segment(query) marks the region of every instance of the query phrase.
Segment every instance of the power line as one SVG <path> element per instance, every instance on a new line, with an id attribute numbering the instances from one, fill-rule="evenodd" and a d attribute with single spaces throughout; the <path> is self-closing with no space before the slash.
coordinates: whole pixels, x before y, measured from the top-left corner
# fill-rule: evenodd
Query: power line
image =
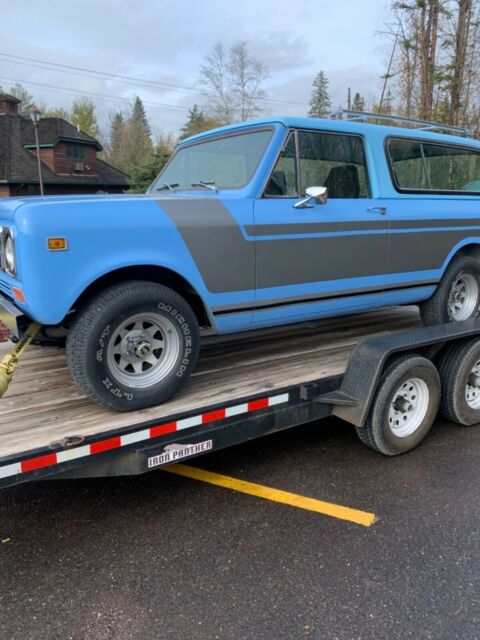
<path id="1" fill-rule="evenodd" d="M 181 85 L 146 79 L 138 78 L 131 76 L 106 72 L 97 70 L 51 62 L 46 61 L 35 58 L 24 57 L 6 53 L 0 51 L 0 56 L 11 59 L 3 61 L 25 66 L 29 66 L 46 70 L 57 70 L 67 74 L 78 75 L 85 77 L 90 77 L 93 75 L 99 79 L 108 79 L 127 84 L 133 84 L 137 86 L 150 87 L 159 87 L 164 89 L 193 92 L 198 93 L 198 89 L 194 87 Z M 305 107 L 305 103 L 273 98 L 258 98 L 259 101 L 296 106 Z"/>
<path id="2" fill-rule="evenodd" d="M 104 99 L 131 103 L 130 98 L 121 97 L 112 95 L 87 91 L 81 91 L 65 87 L 61 87 L 49 84 L 23 80 L 16 78 L 0 77 L 1 82 L 18 82 L 27 87 L 40 88 L 46 90 L 82 96 L 92 97 L 98 99 Z M 143 103 L 148 106 L 185 112 L 190 109 L 187 107 L 181 107 L 181 106 L 142 100 Z"/>

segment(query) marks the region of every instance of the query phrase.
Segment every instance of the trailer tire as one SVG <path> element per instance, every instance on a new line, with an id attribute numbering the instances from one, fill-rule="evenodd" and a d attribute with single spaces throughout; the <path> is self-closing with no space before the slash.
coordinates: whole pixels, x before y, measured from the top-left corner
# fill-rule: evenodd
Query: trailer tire
<path id="1" fill-rule="evenodd" d="M 448 420 L 463 426 L 472 426 L 480 423 L 480 341 L 477 337 L 455 343 L 449 347 L 442 356 L 438 366 L 441 380 L 442 396 L 440 407 L 440 414 Z"/>
<path id="2" fill-rule="evenodd" d="M 432 362 L 421 356 L 409 354 L 396 357 L 387 366 L 380 379 L 365 426 L 355 428 L 360 440 L 369 447 L 385 455 L 393 456 L 408 452 L 419 444 L 429 432 L 437 413 L 440 400 L 440 380 L 438 372 Z"/>
<path id="3" fill-rule="evenodd" d="M 199 330 L 196 318 L 188 303 L 178 294 L 168 287 L 149 281 L 130 281 L 109 287 L 90 300 L 84 308 L 78 312 L 67 339 L 67 360 L 73 378 L 83 391 L 98 404 L 117 411 L 129 411 L 160 404 L 168 399 L 184 384 L 196 363 L 199 346 Z"/>
<path id="4" fill-rule="evenodd" d="M 480 263 L 471 257 L 459 255 L 452 260 L 441 280 L 434 294 L 427 300 L 419 305 L 421 317 L 425 326 L 437 325 L 450 322 L 461 321 L 480 316 Z"/>

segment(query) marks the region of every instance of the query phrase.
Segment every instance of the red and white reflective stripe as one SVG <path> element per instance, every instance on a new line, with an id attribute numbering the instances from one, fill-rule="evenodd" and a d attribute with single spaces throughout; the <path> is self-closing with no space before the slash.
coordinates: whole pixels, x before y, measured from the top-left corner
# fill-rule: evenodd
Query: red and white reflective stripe
<path id="1" fill-rule="evenodd" d="M 259 399 L 246 403 L 203 413 L 195 416 L 172 422 L 157 425 L 124 435 L 116 436 L 90 444 L 47 454 L 11 464 L 0 466 L 0 479 L 63 463 L 69 461 L 93 455 L 139 442 L 156 438 L 160 436 L 180 431 L 224 419 L 286 403 L 289 401 L 289 393 Z"/>

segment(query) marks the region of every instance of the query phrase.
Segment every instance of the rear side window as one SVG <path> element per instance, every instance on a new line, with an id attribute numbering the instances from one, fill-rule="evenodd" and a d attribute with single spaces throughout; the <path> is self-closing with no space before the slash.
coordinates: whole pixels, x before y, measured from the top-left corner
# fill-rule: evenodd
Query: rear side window
<path id="1" fill-rule="evenodd" d="M 476 194 L 480 193 L 480 151 L 449 145 L 425 143 L 420 141 L 397 139 L 389 139 L 387 145 L 390 164 L 396 189 L 400 191 L 414 191 L 449 192 L 462 195 Z"/>

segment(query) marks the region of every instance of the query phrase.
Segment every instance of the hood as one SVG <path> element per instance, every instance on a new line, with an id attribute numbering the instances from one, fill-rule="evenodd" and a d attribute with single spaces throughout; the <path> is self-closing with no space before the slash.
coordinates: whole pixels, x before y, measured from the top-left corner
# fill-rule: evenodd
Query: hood
<path id="1" fill-rule="evenodd" d="M 33 205 L 35 209 L 42 209 L 43 207 L 54 206 L 65 204 L 80 203 L 91 204 L 95 203 L 99 204 L 112 201 L 135 201 L 148 199 L 155 200 L 174 200 L 178 197 L 204 198 L 206 196 L 216 196 L 211 192 L 202 192 L 188 193 L 183 192 L 178 194 L 160 193 L 136 194 L 102 194 L 80 195 L 37 196 L 14 197 L 10 198 L 0 199 L 0 222 L 3 221 L 13 220 L 16 211 L 23 207 Z"/>

